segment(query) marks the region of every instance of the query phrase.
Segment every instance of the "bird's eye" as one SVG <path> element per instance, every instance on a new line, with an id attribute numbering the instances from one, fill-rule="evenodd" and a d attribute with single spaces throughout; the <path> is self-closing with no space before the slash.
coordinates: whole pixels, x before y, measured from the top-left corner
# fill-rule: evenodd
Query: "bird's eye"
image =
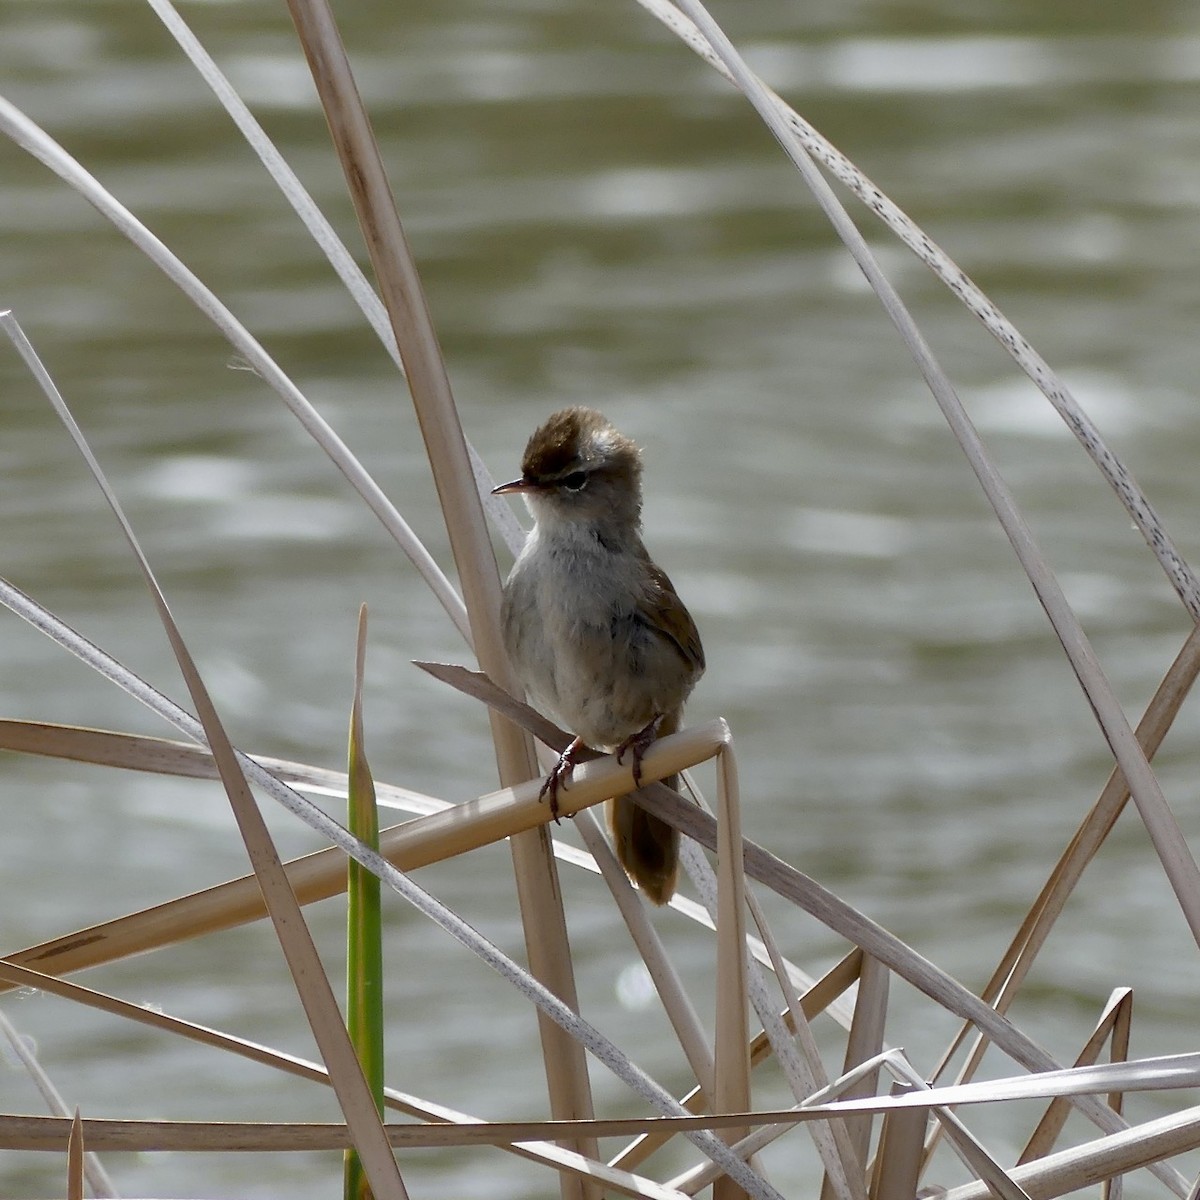
<path id="1" fill-rule="evenodd" d="M 588 478 L 587 473 L 583 471 L 576 471 L 564 477 L 561 481 L 563 487 L 570 491 L 576 492 L 582 490 L 586 483 Z"/>

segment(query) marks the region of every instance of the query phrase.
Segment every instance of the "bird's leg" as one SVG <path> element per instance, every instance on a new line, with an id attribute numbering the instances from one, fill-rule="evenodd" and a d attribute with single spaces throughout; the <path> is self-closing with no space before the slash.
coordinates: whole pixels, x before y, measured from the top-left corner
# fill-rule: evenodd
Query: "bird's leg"
<path id="1" fill-rule="evenodd" d="M 557 762 L 548 775 L 539 792 L 539 801 L 548 795 L 551 814 L 556 823 L 560 823 L 558 803 L 558 792 L 566 789 L 566 782 L 573 770 L 576 755 L 585 745 L 582 738 L 576 736 L 561 753 Z"/>
<path id="2" fill-rule="evenodd" d="M 650 746 L 656 739 L 665 714 L 658 714 L 642 729 L 629 736 L 616 749 L 616 759 L 619 764 L 623 762 L 624 755 L 628 752 L 632 752 L 632 769 L 635 786 L 641 787 L 641 760 Z"/>

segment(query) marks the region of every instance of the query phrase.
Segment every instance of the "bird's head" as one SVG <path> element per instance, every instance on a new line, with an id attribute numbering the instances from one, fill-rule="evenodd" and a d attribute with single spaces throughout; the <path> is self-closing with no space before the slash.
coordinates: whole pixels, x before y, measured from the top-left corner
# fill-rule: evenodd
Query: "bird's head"
<path id="1" fill-rule="evenodd" d="M 585 407 L 573 407 L 554 413 L 530 438 L 522 459 L 522 477 L 494 488 L 494 494 L 522 493 L 535 520 L 565 521 L 636 530 L 640 524 L 642 464 L 637 444 L 614 428 L 602 414 Z"/>

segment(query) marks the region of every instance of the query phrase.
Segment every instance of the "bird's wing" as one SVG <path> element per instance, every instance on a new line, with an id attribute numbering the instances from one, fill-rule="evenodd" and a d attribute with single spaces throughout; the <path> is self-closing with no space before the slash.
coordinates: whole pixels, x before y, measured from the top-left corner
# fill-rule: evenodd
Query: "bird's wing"
<path id="1" fill-rule="evenodd" d="M 638 615 L 644 623 L 671 642 L 689 666 L 699 675 L 705 669 L 705 660 L 698 630 L 691 616 L 667 575 L 647 557 L 649 583 L 638 603 Z"/>

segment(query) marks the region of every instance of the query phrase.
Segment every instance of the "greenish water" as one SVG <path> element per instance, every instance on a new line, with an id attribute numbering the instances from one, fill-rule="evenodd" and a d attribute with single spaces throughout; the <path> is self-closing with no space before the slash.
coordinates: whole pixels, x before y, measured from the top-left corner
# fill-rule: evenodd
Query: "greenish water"
<path id="1" fill-rule="evenodd" d="M 729 719 L 738 747 L 747 832 L 857 905 L 973 988 L 981 985 L 1110 768 L 1107 750 L 1029 588 L 903 349 L 794 174 L 745 103 L 636 5 L 461 2 L 455 5 L 342 4 L 340 17 L 423 274 L 469 437 L 504 479 L 537 421 L 566 402 L 597 405 L 647 448 L 647 538 L 697 617 L 710 663 L 691 715 Z M 1197 321 L 1200 316 L 1200 18 L 1184 3 L 755 4 L 715 10 L 755 67 L 945 246 L 1062 374 L 1156 505 L 1185 556 L 1198 559 Z M 336 767 L 343 760 L 357 604 L 373 611 L 367 742 L 377 776 L 458 801 L 496 786 L 485 721 L 472 705 L 417 675 L 408 660 L 466 654 L 413 572 L 286 412 L 179 294 L 77 197 L 7 142 L 0 147 L 0 306 L 14 307 L 110 471 L 239 746 Z M 224 298 L 356 450 L 444 565 L 450 560 L 404 386 L 294 218 L 147 7 L 107 0 L 0 3 L 0 91 L 63 142 Z M 851 207 L 959 388 L 1086 626 L 1120 699 L 1136 717 L 1184 638 L 1188 621 L 1123 511 L 1048 407 L 987 336 L 902 249 Z M 218 789 L 0 756 L 0 947 L 11 950 L 245 871 L 244 854 Z M 75 454 L 11 354 L 0 354 L 0 572 L 177 698 L 183 692 L 140 582 Z M 1128 813 L 1083 883 L 1014 1015 L 1050 1052 L 1071 1061 L 1114 986 L 1136 984 L 1135 1055 L 1192 1049 L 1200 962 L 1143 830 Z M 531 1019 L 484 969 L 396 905 L 389 918 L 391 1075 L 396 1085 L 483 1116 L 545 1115 Z M 333 1120 L 324 1095 L 35 995 L 3 1001 L 66 1096 L 89 1116 Z M 266 930 L 238 931 L 88 974 L 85 983 L 308 1055 L 303 1019 Z M 357 253 L 352 217 L 283 4 L 189 3 L 184 13 Z M 687 1080 L 656 1013 L 637 1006 L 632 951 L 597 883 L 568 871 L 563 882 L 586 1014 L 681 1091 Z M 2 715 L 166 733 L 151 717 L 10 615 L 0 622 Z M 124 1195 L 325 1197 L 338 1183 L 330 1158 L 114 1156 L 110 1166 Z M 421 875 L 421 881 L 513 953 L 520 945 L 509 859 L 502 846 Z M 553 1181 L 498 1153 L 418 1155 L 404 1166 L 414 1196 L 552 1196 Z M 1189 707 L 1160 754 L 1162 784 L 1188 836 L 1196 833 L 1197 714 Z M 888 1034 L 926 1069 L 950 1033 L 899 987 Z M 61 1188 L 58 1158 L 0 1154 L 0 1195 L 47 1195 Z M 787 952 L 816 972 L 842 953 L 837 938 L 779 912 Z M 663 932 L 702 997 L 712 968 L 709 940 L 668 918 Z M 808 1194 L 809 1149 L 790 1143 L 771 1163 L 788 1195 Z M 1011 1161 L 1032 1122 L 1023 1112 L 989 1126 L 992 1149 Z M 2 1111 L 41 1111 L 22 1074 L 1 1069 Z M 342 909 L 327 902 L 312 917 L 334 971 Z M 600 1110 L 629 1111 L 622 1088 L 596 1069 Z M 310 834 L 272 816 L 286 852 L 310 848 Z M 1134 1117 L 1182 1106 L 1186 1097 L 1138 1100 Z M 1162 1194 L 1132 1176 L 1127 1195 Z"/>

